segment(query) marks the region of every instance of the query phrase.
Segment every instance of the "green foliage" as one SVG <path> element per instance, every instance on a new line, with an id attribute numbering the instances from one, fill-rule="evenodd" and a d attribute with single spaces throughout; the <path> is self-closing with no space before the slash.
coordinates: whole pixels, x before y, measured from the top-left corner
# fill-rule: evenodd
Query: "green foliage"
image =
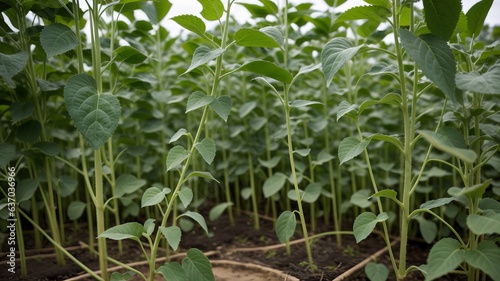
<path id="1" fill-rule="evenodd" d="M 465 258 L 466 262 L 476 268 L 480 269 L 489 275 L 492 279 L 496 281 L 500 280 L 500 272 L 497 261 L 500 260 L 500 249 L 493 241 L 484 240 L 479 243 L 476 250 L 467 250 L 465 253 Z"/>
<path id="2" fill-rule="evenodd" d="M 139 240 L 146 231 L 142 225 L 136 222 L 130 222 L 126 223 L 112 227 L 102 233 L 97 237 L 104 237 L 109 239 L 116 240 L 130 239 Z"/>
<path id="3" fill-rule="evenodd" d="M 196 16 L 192 15 L 180 15 L 172 18 L 173 22 L 174 21 L 187 30 L 191 31 L 200 36 L 203 37 L 205 36 L 206 28 L 206 26 L 203 20 Z"/>
<path id="4" fill-rule="evenodd" d="M 389 272 L 387 268 L 384 264 L 372 262 L 368 262 L 370 263 L 367 263 L 364 269 L 366 274 L 370 281 L 382 281 L 387 280 L 388 276 L 389 276 Z"/>
<path id="5" fill-rule="evenodd" d="M 400 29 L 401 42 L 408 54 L 418 65 L 423 72 L 423 74 L 439 87 L 450 100 L 455 102 L 457 99 L 455 95 L 455 86 L 456 64 L 455 59 L 451 50 L 445 40 L 431 34 L 425 34 L 418 37 L 405 29 Z"/>
<path id="6" fill-rule="evenodd" d="M 222 0 L 198 0 L 202 6 L 203 8 L 201 12 L 201 14 L 206 20 L 211 21 L 219 20 L 222 16 L 224 13 L 224 7 L 221 1 Z"/>
<path id="7" fill-rule="evenodd" d="M 207 257 L 200 251 L 196 249 L 189 249 L 187 252 L 187 256 L 183 259 L 182 263 L 182 267 L 186 273 L 188 280 L 212 281 L 216 281 L 212 271 L 211 265 Z"/>
<path id="8" fill-rule="evenodd" d="M 446 41 L 448 41 L 452 35 L 458 22 L 460 14 L 462 10 L 462 4 L 460 0 L 447 1 L 445 0 L 424 0 L 423 3 L 425 11 L 425 19 L 427 26 L 432 33 L 437 36 Z"/>
<path id="9" fill-rule="evenodd" d="M 208 138 L 204 138 L 201 142 L 195 144 L 195 147 L 202 157 L 206 162 L 206 163 L 210 165 L 214 159 L 216 154 L 216 147 L 215 143 L 212 139 Z"/>
<path id="10" fill-rule="evenodd" d="M 422 136 L 435 147 L 448 153 L 464 161 L 471 163 L 475 161 L 477 157 L 476 153 L 474 151 L 467 149 L 462 145 L 460 141 L 461 137 L 456 131 L 448 130 L 443 130 L 439 132 L 421 131 Z"/>
<path id="11" fill-rule="evenodd" d="M 266 198 L 272 197 L 273 196 L 280 191 L 283 187 L 287 178 L 283 173 L 278 172 L 274 174 L 264 182 L 263 189 L 263 193 Z"/>
<path id="12" fill-rule="evenodd" d="M 169 262 L 157 268 L 158 249 L 164 240 L 172 250 L 178 251 L 183 232 L 199 227 L 208 233 L 204 215 L 211 220 L 227 218 L 232 225 L 236 211 L 253 212 L 257 228 L 262 205 L 275 220 L 277 238 L 284 244 L 294 236 L 299 216 L 306 247 L 310 246 L 309 233 L 318 233 L 317 222 L 333 223 L 335 234 L 344 232 L 342 221 L 356 218 L 353 226 L 356 241 L 364 240 L 378 227 L 390 244 L 393 232 L 400 235 L 400 260 L 391 260 L 397 280 L 418 269 L 434 280 L 455 271 L 471 279 L 497 279 L 499 251 L 494 238 L 500 231 L 497 175 L 499 171 L 499 81 L 497 31 L 482 26 L 493 1 L 481 0 L 465 13 L 459 1 L 423 1 L 423 9 L 413 1 L 365 0 L 366 5 L 339 12 L 337 7 L 347 1 L 323 1 L 332 8 L 320 12 L 308 1 L 286 7 L 272 0 L 246 1 L 200 0 L 202 15 L 177 15 L 171 20 L 189 32 L 175 38 L 162 24 L 172 6 L 169 0 L 147 1 L 138 0 L 94 1 L 75 8 L 73 1 L 48 0 L 1 3 L 0 66 L 0 142 L 0 180 L 5 181 L 8 170 L 16 168 L 16 199 L 21 211 L 36 218 L 55 240 L 66 220 L 97 219 L 97 231 L 89 224 L 89 246 L 99 234 L 99 250 L 105 253 L 106 240 L 132 239 L 147 245 L 148 274 L 137 271 L 136 279 L 151 280 L 161 275 L 168 280 L 213 280 L 210 263 L 199 250 L 189 250 L 182 264 Z M 418 267 L 406 265 L 406 240 L 420 236 L 429 243 L 448 236 L 434 245 L 427 265 Z M 369 263 L 364 271 L 369 280 L 386 280 L 389 272 L 382 264 Z M 252 21 L 236 24 L 230 7 L 236 3 L 251 13 Z M 127 280 L 129 273 L 112 274 L 111 280 Z M 141 217 L 144 224 L 120 222 Z M 136 18 L 137 13 L 146 13 L 147 20 Z M 95 206 L 95 212 L 85 212 L 88 206 Z M 100 254 L 103 270 L 106 253 Z M 342 244 L 341 234 L 336 235 L 338 245 Z M 311 215 L 307 224 L 303 214 Z M 304 201 L 309 210 L 301 210 Z"/>
<path id="13" fill-rule="evenodd" d="M 500 86 L 500 68 L 498 65 L 494 65 L 486 72 L 482 74 L 476 71 L 474 71 L 467 73 L 457 73 L 456 79 L 456 83 L 458 88 L 464 91 L 468 91 L 476 93 L 487 94 L 493 94 L 497 95 L 500 94 L 499 88 Z"/>
<path id="14" fill-rule="evenodd" d="M 340 143 L 339 147 L 338 156 L 340 161 L 340 165 L 348 161 L 361 154 L 364 150 L 368 146 L 370 142 L 369 140 L 365 140 L 361 141 L 357 138 L 353 137 L 349 137 L 345 139 Z"/>
<path id="15" fill-rule="evenodd" d="M 209 213 L 209 217 L 210 221 L 213 221 L 219 218 L 227 208 L 233 205 L 233 203 L 231 202 L 225 202 L 217 205 L 212 208 Z"/>
<path id="16" fill-rule="evenodd" d="M 181 234 L 182 236 L 181 229 L 177 226 L 171 226 L 167 227 L 161 227 L 159 228 L 161 232 L 165 237 L 166 238 L 168 243 L 172 248 L 175 252 L 176 251 L 178 247 L 181 240 Z"/>
<path id="17" fill-rule="evenodd" d="M 69 205 L 67 211 L 67 215 L 70 220 L 76 220 L 80 218 L 85 210 L 87 204 L 81 201 L 72 201 Z"/>
<path id="18" fill-rule="evenodd" d="M 22 71 L 28 62 L 29 56 L 26 51 L 21 51 L 14 54 L 8 54 L 0 53 L 0 75 L 3 79 L 11 88 L 15 87 L 14 81 L 12 79 L 15 75 Z"/>
<path id="19" fill-rule="evenodd" d="M 427 265 L 426 276 L 425 280 L 433 280 L 444 275 L 450 271 L 454 269 L 464 261 L 464 252 L 460 244 L 457 240 L 450 238 L 444 238 L 437 242 L 432 248 L 429 254 L 427 261 Z"/>
<path id="20" fill-rule="evenodd" d="M 278 218 L 276 222 L 275 229 L 278 239 L 281 243 L 286 243 L 293 235 L 295 231 L 296 227 L 296 217 L 294 212 L 288 211 L 284 211 Z"/>
<path id="21" fill-rule="evenodd" d="M 64 95 L 66 106 L 71 117 L 75 124 L 75 126 L 94 150 L 98 150 L 112 135 L 118 125 L 121 109 L 118 99 L 114 96 L 108 93 L 98 93 L 95 81 L 92 77 L 86 74 L 78 74 L 69 79 L 64 90 Z"/>
<path id="22" fill-rule="evenodd" d="M 334 38 L 327 43 L 322 50 L 321 55 L 322 70 L 325 76 L 326 81 L 328 86 L 330 85 L 333 78 L 338 71 L 343 66 L 355 56 L 364 46 L 354 46 L 352 42 L 345 38 Z"/>
<path id="23" fill-rule="evenodd" d="M 40 42 L 47 55 L 49 58 L 66 52 L 75 48 L 79 44 L 79 40 L 71 29 L 65 25 L 56 23 L 44 27 L 40 35 Z"/>
<path id="24" fill-rule="evenodd" d="M 244 28 L 240 28 L 235 34 L 235 41 L 238 45 L 246 47 L 257 47 L 272 48 L 276 48 L 281 46 L 280 41 L 282 42 L 282 38 L 280 38 L 278 32 L 271 33 L 279 38 L 279 40 L 269 35 L 262 31 L 252 29 Z"/>
<path id="25" fill-rule="evenodd" d="M 354 220 L 353 230 L 356 241 L 358 243 L 367 238 L 371 234 L 375 227 L 377 223 L 385 221 L 389 218 L 386 213 L 382 213 L 377 216 L 371 212 L 363 212 Z"/>
<path id="26" fill-rule="evenodd" d="M 482 28 L 483 28 L 486 17 L 493 3 L 493 0 L 481 0 L 472 6 L 466 14 L 467 19 L 468 31 L 468 35 L 476 37 L 478 36 Z"/>

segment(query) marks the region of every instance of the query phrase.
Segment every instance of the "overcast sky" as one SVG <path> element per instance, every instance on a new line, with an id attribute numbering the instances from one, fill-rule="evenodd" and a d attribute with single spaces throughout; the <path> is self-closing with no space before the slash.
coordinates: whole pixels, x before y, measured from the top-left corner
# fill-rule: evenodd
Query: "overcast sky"
<path id="1" fill-rule="evenodd" d="M 202 8 L 197 0 L 169 0 L 173 5 L 167 17 L 170 18 L 182 14 L 190 14 L 199 15 Z M 493 4 L 486 20 L 486 23 L 492 25 L 500 25 L 500 0 L 494 0 Z M 250 14 L 245 8 L 240 5 L 233 5 L 232 14 L 236 16 L 236 18 L 244 20 L 245 19 L 250 18 Z M 301 2 L 314 3 L 313 9 L 323 10 L 327 9 L 327 7 L 324 0 L 289 0 L 291 3 L 300 4 Z M 366 5 L 365 1 L 359 0 L 349 0 L 338 8 L 338 11 L 343 11 L 353 6 Z M 165 25 L 174 35 L 178 34 L 181 28 L 174 22 L 170 20 L 166 20 Z M 479 2 L 479 0 L 462 0 L 463 5 L 463 9 L 466 13 L 475 3 Z M 258 0 L 237 0 L 237 2 L 260 3 Z M 278 0 L 278 3 L 282 4 L 285 0 Z M 224 3 L 227 2 L 223 0 Z"/>

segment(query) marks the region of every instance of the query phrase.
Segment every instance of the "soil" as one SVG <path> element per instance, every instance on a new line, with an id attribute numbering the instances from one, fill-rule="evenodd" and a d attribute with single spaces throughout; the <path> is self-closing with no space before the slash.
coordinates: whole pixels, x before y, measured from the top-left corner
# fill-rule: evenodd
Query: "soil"
<path id="1" fill-rule="evenodd" d="M 308 265 L 304 243 L 300 242 L 290 245 L 291 255 L 287 254 L 285 247 L 277 240 L 272 221 L 261 218 L 260 231 L 254 229 L 250 215 L 235 216 L 235 226 L 230 226 L 228 218 L 224 216 L 213 222 L 207 221 L 210 233 L 208 237 L 200 227 L 195 227 L 193 231 L 183 234 L 178 252 L 182 254 L 170 253 L 171 257 L 178 260 L 182 259 L 182 255 L 188 248 L 197 248 L 206 253 L 211 261 L 217 281 L 234 280 L 242 281 L 259 280 L 271 281 L 278 280 L 299 280 L 304 281 L 333 280 L 375 253 L 385 248 L 385 243 L 379 235 L 373 233 L 365 240 L 357 244 L 352 235 L 342 235 L 342 246 L 337 245 L 335 236 L 325 236 L 315 239 L 312 243 L 314 266 Z M 5 257 L 6 253 L 2 252 L 0 263 L 0 280 L 94 280 L 90 277 L 86 277 L 83 271 L 68 258 L 66 267 L 57 265 L 49 243 L 45 250 L 31 250 L 27 252 L 27 261 L 28 273 L 27 277 L 20 277 L 20 269 L 16 267 L 16 274 L 7 273 Z M 71 234 L 74 242 L 65 246 L 76 258 L 90 268 L 98 270 L 98 257 L 90 252 L 81 241 L 87 241 L 87 232 L 81 230 Z M 138 244 L 132 241 L 124 241 L 124 253 L 119 255 L 116 241 L 108 240 L 108 256 L 125 263 L 144 262 L 145 258 Z M 408 257 L 407 266 L 424 264 L 431 246 L 423 242 L 411 241 L 408 248 Z M 362 266 L 343 280 L 367 280 Z M 394 280 L 387 251 L 375 260 L 387 265 L 390 272 L 390 280 Z M 422 273 L 414 272 L 408 276 L 407 280 L 424 280 Z M 316 233 L 331 231 L 332 226 L 318 226 Z M 29 233 L 25 237 L 27 249 L 33 249 Z M 456 276 L 450 275 L 440 280 L 463 280 Z M 159 261 L 164 263 L 166 254 L 164 250 L 159 253 Z M 347 223 L 342 229 L 352 229 L 352 223 Z M 398 251 L 397 243 L 393 250 L 397 257 Z M 146 266 L 139 265 L 142 271 L 147 272 Z M 301 238 L 299 233 L 292 241 Z M 4 244 L 1 251 L 7 249 Z M 110 262 L 110 267 L 116 266 Z M 226 261 L 232 261 L 230 265 Z"/>

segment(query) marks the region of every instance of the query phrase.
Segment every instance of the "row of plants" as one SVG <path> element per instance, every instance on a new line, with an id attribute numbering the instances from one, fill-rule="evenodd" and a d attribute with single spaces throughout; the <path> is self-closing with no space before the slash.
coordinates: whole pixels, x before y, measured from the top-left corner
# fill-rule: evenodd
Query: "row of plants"
<path id="1" fill-rule="evenodd" d="M 171 4 L 166 0 L 73 1 L 51 0 L 41 2 L 8 0 L 0 3 L 1 124 L 0 131 L 1 179 L 7 183 L 11 166 L 17 171 L 15 216 L 33 230 L 35 249 L 48 240 L 56 250 L 58 263 L 64 265 L 67 257 L 98 280 L 127 280 L 132 272 L 145 280 L 154 280 L 155 275 L 182 280 L 214 280 L 209 261 L 199 250 L 190 249 L 182 262 L 157 265 L 158 250 L 177 251 L 183 233 L 198 225 L 208 233 L 205 217 L 214 220 L 227 211 L 230 224 L 244 209 L 252 214 L 255 229 L 259 230 L 262 213 L 273 217 L 278 240 L 286 244 L 296 232 L 305 238 L 308 268 L 315 269 L 310 236 L 318 231 L 318 225 L 329 225 L 331 231 L 314 235 L 335 235 L 337 244 L 342 246 L 342 234 L 353 233 L 358 243 L 368 237 L 377 226 L 381 228 L 396 279 L 401 280 L 417 269 L 429 281 L 450 273 L 464 274 L 468 280 L 500 279 L 498 237 L 500 233 L 499 172 L 499 102 L 498 28 L 482 27 L 493 0 L 481 0 L 465 13 L 459 0 L 425 0 L 421 8 L 412 1 L 365 0 L 366 4 L 338 14 L 342 0 L 326 0 L 328 11 L 314 11 L 311 3 L 294 4 L 264 0 L 253 3 L 239 3 L 232 0 L 197 0 L 204 7 L 200 15 L 182 15 L 167 19 Z M 78 230 L 87 229 L 89 249 L 98 251 L 101 274 L 97 275 L 66 250 L 68 222 Z M 137 240 L 148 262 L 148 273 L 128 266 L 107 255 L 108 239 L 120 241 L 127 239 Z M 407 265 L 407 243 L 416 236 L 433 245 L 426 265 Z M 365 271 L 371 280 L 386 280 L 390 271 L 381 263 L 369 263 Z M 233 5 L 243 5 L 252 15 L 251 23 L 237 24 L 231 11 Z M 21 273 L 26 274 L 23 235 L 26 225 L 16 224 Z M 189 32 L 173 38 L 161 24 L 170 19 Z M 107 274 L 109 261 L 125 266 L 131 272 Z M 398 260 L 391 248 L 391 233 L 400 239 Z M 1 217 L 8 218 L 7 198 L 2 201 Z M 352 230 L 341 228 L 345 221 L 354 222 Z M 205 21 L 217 22 L 213 30 L 207 29 Z M 2 185 L 2 193 L 7 197 L 7 188 Z"/>

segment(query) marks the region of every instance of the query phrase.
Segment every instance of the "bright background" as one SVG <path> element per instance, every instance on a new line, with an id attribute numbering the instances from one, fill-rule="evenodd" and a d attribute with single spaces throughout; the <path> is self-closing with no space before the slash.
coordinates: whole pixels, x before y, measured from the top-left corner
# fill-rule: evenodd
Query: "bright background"
<path id="1" fill-rule="evenodd" d="M 169 0 L 173 5 L 167 17 L 170 18 L 182 14 L 190 14 L 199 15 L 202 9 L 201 4 L 199 4 L 197 0 Z M 500 0 L 495 0 L 486 19 L 486 24 L 493 25 L 500 25 Z M 231 13 L 241 22 L 246 22 L 251 17 L 250 13 L 242 6 L 236 4 L 232 6 Z M 323 0 L 289 0 L 290 3 L 299 4 L 302 2 L 315 3 L 313 8 L 322 11 L 328 9 L 328 7 Z M 335 10 L 341 12 L 355 6 L 367 5 L 363 0 L 349 0 Z M 171 20 L 166 20 L 164 23 L 165 27 L 174 35 L 181 33 L 181 27 Z M 462 0 L 463 10 L 466 12 L 476 3 L 480 0 Z M 254 0 L 237 0 L 236 2 L 256 3 L 257 5 L 261 1 Z M 285 1 L 283 0 L 277 0 L 280 7 Z M 223 4 L 227 1 L 223 0 Z"/>

